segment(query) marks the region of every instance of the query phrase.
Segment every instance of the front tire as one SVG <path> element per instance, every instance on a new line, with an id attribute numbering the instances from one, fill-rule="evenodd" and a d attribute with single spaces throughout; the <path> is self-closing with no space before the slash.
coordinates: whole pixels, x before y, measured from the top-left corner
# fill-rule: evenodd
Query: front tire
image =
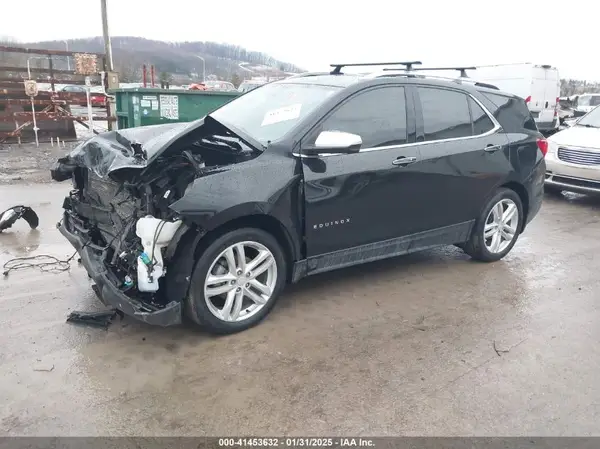
<path id="1" fill-rule="evenodd" d="M 464 251 L 473 259 L 486 262 L 498 261 L 509 253 L 518 239 L 524 218 L 522 203 L 518 194 L 512 190 L 502 187 L 487 203 L 475 224 L 471 237 L 464 247 Z"/>
<path id="2" fill-rule="evenodd" d="M 190 318 L 208 332 L 218 334 L 231 334 L 245 330 L 259 323 L 272 309 L 286 282 L 285 276 L 287 272 L 285 256 L 277 240 L 271 235 L 261 230 L 252 228 L 244 228 L 229 232 L 217 238 L 206 248 L 195 267 L 187 301 L 186 312 Z"/>

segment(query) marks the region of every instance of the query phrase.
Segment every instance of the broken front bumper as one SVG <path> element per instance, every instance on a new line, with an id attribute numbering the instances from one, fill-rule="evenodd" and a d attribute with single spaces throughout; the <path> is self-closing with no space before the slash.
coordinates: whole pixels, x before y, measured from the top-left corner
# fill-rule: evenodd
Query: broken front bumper
<path id="1" fill-rule="evenodd" d="M 163 308 L 148 311 L 149 306 L 128 296 L 117 287 L 117 281 L 104 264 L 104 249 L 88 243 L 87 230 L 81 226 L 77 222 L 69 212 L 65 212 L 62 221 L 57 224 L 59 230 L 78 252 L 81 258 L 81 262 L 96 285 L 96 292 L 105 305 L 114 307 L 126 314 L 149 324 L 163 326 L 176 325 L 182 323 L 182 303 L 174 301 L 169 303 Z"/>

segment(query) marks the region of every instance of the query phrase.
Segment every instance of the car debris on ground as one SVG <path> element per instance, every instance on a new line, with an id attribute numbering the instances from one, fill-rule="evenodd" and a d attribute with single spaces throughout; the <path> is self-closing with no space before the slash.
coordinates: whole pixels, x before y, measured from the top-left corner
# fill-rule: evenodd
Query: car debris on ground
<path id="1" fill-rule="evenodd" d="M 107 330 L 114 318 L 118 315 L 122 317 L 123 315 L 119 313 L 117 309 L 112 309 L 103 311 L 93 312 L 74 311 L 69 314 L 66 321 L 72 323 L 85 325 L 95 327 L 99 327 Z"/>
<path id="2" fill-rule="evenodd" d="M 18 205 L 19 206 L 14 206 L 6 210 L 0 214 L 0 232 L 11 227 L 18 219 L 23 218 L 29 225 L 32 229 L 36 229 L 39 224 L 39 218 L 34 210 L 28 206 Z"/>

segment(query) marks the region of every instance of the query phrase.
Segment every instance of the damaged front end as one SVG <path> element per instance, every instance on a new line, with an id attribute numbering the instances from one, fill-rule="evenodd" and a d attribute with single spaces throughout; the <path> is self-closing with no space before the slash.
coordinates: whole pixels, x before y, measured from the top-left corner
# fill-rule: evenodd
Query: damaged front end
<path id="1" fill-rule="evenodd" d="M 163 326 L 178 324 L 182 321 L 183 302 L 188 290 L 197 242 L 206 233 L 197 224 L 172 209 L 171 205 L 186 196 L 195 179 L 226 169 L 230 165 L 253 159 L 262 152 L 214 119 L 207 118 L 196 122 L 136 128 L 100 134 L 81 144 L 66 157 L 60 159 L 52 170 L 52 178 L 57 181 L 72 180 L 73 188 L 65 199 L 63 219 L 58 224 L 59 230 L 79 252 L 83 264 L 96 285 L 95 290 L 103 303 L 145 322 Z"/>

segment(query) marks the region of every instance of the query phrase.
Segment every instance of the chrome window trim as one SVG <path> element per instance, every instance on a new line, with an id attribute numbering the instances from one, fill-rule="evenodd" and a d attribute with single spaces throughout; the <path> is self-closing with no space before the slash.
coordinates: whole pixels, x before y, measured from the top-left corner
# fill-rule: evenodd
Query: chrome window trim
<path id="1" fill-rule="evenodd" d="M 470 136 L 443 139 L 395 145 L 377 147 L 361 148 L 358 153 L 364 153 L 374 151 L 394 149 L 407 148 L 429 144 L 433 144 L 466 140 L 488 136 L 496 133 L 502 129 L 501 125 L 485 106 L 476 98 L 471 94 L 467 92 L 461 92 L 469 97 L 477 103 L 491 120 L 494 126 L 491 130 L 481 134 Z M 316 158 L 336 156 L 346 155 L 346 153 L 320 153 L 316 155 L 302 155 L 293 151 L 292 155 L 296 157 L 305 158 Z M 436 89 L 437 87 L 426 87 Z"/>

